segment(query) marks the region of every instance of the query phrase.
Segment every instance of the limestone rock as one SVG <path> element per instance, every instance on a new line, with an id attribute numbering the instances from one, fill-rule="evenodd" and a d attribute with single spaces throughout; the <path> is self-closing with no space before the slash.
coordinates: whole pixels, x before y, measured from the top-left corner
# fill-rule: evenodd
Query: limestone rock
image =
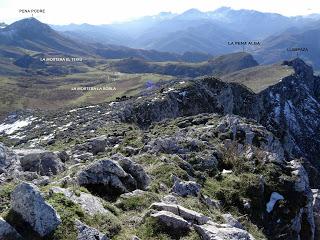
<path id="1" fill-rule="evenodd" d="M 210 220 L 210 218 L 202 214 L 192 210 L 188 209 L 176 204 L 169 204 L 161 202 L 156 202 L 158 203 L 153 203 L 151 206 L 152 209 L 155 209 L 159 211 L 168 211 L 179 216 L 188 221 L 193 222 L 199 224 L 204 224 Z"/>
<path id="2" fill-rule="evenodd" d="M 38 149 L 19 149 L 21 150 L 16 150 L 16 154 L 17 153 L 21 156 L 20 158 L 20 162 L 23 170 L 26 171 L 36 172 L 40 174 L 41 175 L 45 175 L 49 176 L 51 175 L 55 175 L 59 173 L 65 169 L 63 164 L 57 154 L 54 153 L 49 151 Z"/>
<path id="3" fill-rule="evenodd" d="M 253 236 L 252 236 L 246 231 L 238 228 L 232 227 L 228 226 L 230 225 L 216 224 L 211 222 L 211 223 L 206 224 L 202 225 L 194 225 L 195 229 L 202 238 L 204 240 L 254 240 Z"/>
<path id="4" fill-rule="evenodd" d="M 120 154 L 116 154 L 111 157 L 111 158 L 119 163 L 120 166 L 137 181 L 137 188 L 145 190 L 150 183 L 150 179 L 149 177 L 144 170 L 142 166 L 136 163 L 132 160 L 129 158 L 125 157 Z"/>
<path id="5" fill-rule="evenodd" d="M 95 155 L 100 152 L 104 152 L 107 145 L 107 137 L 103 135 L 101 136 L 89 139 L 84 143 L 76 146 L 76 150 L 80 150 L 90 152 Z"/>
<path id="6" fill-rule="evenodd" d="M 159 211 L 154 213 L 153 214 L 152 212 L 150 216 L 156 219 L 162 224 L 163 224 L 168 228 L 174 231 L 182 232 L 185 231 L 189 230 L 190 226 L 188 222 L 181 217 L 168 211 Z"/>
<path id="7" fill-rule="evenodd" d="M 44 236 L 50 233 L 57 228 L 61 221 L 59 216 L 52 206 L 45 202 L 44 198 L 42 197 L 38 188 L 32 184 L 26 183 L 20 183 L 14 190 L 11 195 L 11 205 L 13 210 L 19 214 L 20 214 L 24 221 L 28 223 L 40 236 Z"/>
<path id="8" fill-rule="evenodd" d="M 117 194 L 119 195 L 123 193 L 131 191 L 137 188 L 136 182 L 132 176 L 125 172 L 123 168 L 119 164 L 118 162 L 108 159 L 105 159 L 94 162 L 82 170 L 78 172 L 77 176 L 77 180 L 80 185 L 89 188 L 91 187 L 94 192 L 98 190 L 106 194 Z"/>
<path id="9" fill-rule="evenodd" d="M 109 238 L 105 235 L 98 231 L 98 230 L 87 225 L 76 219 L 75 224 L 78 233 L 77 240 L 109 240 Z"/>
<path id="10" fill-rule="evenodd" d="M 189 196 L 198 196 L 200 193 L 201 188 L 200 184 L 197 183 L 193 181 L 183 181 L 177 178 L 175 178 L 174 184 L 171 191 L 175 193 L 180 196 L 184 197 Z"/>
<path id="11" fill-rule="evenodd" d="M 227 214 L 223 214 L 222 216 L 224 219 L 226 223 L 227 224 L 233 227 L 237 228 L 242 229 L 244 230 L 244 226 L 236 219 L 230 214 L 228 212 Z"/>

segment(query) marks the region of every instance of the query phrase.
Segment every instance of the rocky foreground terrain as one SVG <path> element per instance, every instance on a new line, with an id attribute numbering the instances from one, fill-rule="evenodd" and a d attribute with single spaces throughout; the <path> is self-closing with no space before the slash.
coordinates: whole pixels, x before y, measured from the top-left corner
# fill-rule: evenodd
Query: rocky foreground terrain
<path id="1" fill-rule="evenodd" d="M 314 76 L 311 68 L 299 59 L 282 63 L 293 68 L 293 74 L 282 79 L 276 84 L 257 94 L 240 84 L 222 82 L 214 78 L 186 80 L 178 79 L 164 83 L 159 87 L 132 98 L 124 97 L 115 102 L 54 112 L 28 110 L 11 114 L 0 126 L 1 137 L 0 152 L 0 239 L 58 239 L 78 240 L 105 239 L 214 239 L 240 239 L 244 240 L 263 239 L 318 239 L 320 228 L 320 197 L 319 188 L 320 124 L 319 120 L 320 79 Z"/>

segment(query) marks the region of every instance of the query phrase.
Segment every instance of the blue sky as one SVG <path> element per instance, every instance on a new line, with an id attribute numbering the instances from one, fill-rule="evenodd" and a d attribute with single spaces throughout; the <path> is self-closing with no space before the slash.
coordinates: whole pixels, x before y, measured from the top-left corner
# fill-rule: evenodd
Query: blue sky
<path id="1" fill-rule="evenodd" d="M 320 13 L 320 0 L 306 0 L 302 1 L 286 0 L 0 0 L 0 20 L 9 23 L 28 16 L 28 14 L 18 14 L 19 8 L 45 8 L 47 13 L 43 14 L 35 15 L 38 19 L 44 22 L 54 24 L 84 23 L 97 24 L 109 23 L 114 22 L 137 18 L 141 16 L 154 15 L 163 11 L 168 11 L 176 13 L 180 13 L 192 8 L 196 8 L 202 11 L 209 11 L 214 10 L 222 6 L 227 6 L 236 9 L 252 9 L 265 12 L 274 12 L 289 16 L 301 15 L 305 15 L 313 13 Z"/>

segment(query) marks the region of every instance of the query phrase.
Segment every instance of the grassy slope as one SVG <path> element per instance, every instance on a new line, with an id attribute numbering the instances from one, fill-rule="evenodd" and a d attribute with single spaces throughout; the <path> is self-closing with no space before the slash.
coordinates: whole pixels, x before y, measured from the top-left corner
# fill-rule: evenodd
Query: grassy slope
<path id="1" fill-rule="evenodd" d="M 36 76 L 32 77 L 10 76 L 0 76 L 0 118 L 9 112 L 19 109 L 28 108 L 55 109 L 66 106 L 88 104 L 94 104 L 107 101 L 112 101 L 124 95 L 131 96 L 140 92 L 145 87 L 145 82 L 150 81 L 156 82 L 160 80 L 168 80 L 173 77 L 167 76 L 163 76 L 155 74 L 125 74 L 114 72 L 104 68 L 98 67 L 88 67 L 88 72 L 84 73 L 79 73 L 62 76 Z M 86 87 L 84 86 L 99 87 L 115 87 L 117 90 L 103 91 L 72 91 L 71 89 L 75 87 Z"/>
<path id="2" fill-rule="evenodd" d="M 290 67 L 276 64 L 274 65 L 260 66 L 244 69 L 221 77 L 222 80 L 228 82 L 236 82 L 241 83 L 245 85 L 257 93 L 278 82 L 283 78 L 292 74 L 295 71 Z"/>

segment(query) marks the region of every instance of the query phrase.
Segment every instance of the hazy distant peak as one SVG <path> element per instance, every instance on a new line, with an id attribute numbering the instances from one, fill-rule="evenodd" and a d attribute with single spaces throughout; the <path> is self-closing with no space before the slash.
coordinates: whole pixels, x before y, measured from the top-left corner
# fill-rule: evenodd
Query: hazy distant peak
<path id="1" fill-rule="evenodd" d="M 48 31 L 52 30 L 49 26 L 41 22 L 35 18 L 33 17 L 29 17 L 31 18 L 26 18 L 13 23 L 5 28 L 5 30 L 12 30 L 25 31 L 31 29 L 29 30 L 36 31 Z"/>

